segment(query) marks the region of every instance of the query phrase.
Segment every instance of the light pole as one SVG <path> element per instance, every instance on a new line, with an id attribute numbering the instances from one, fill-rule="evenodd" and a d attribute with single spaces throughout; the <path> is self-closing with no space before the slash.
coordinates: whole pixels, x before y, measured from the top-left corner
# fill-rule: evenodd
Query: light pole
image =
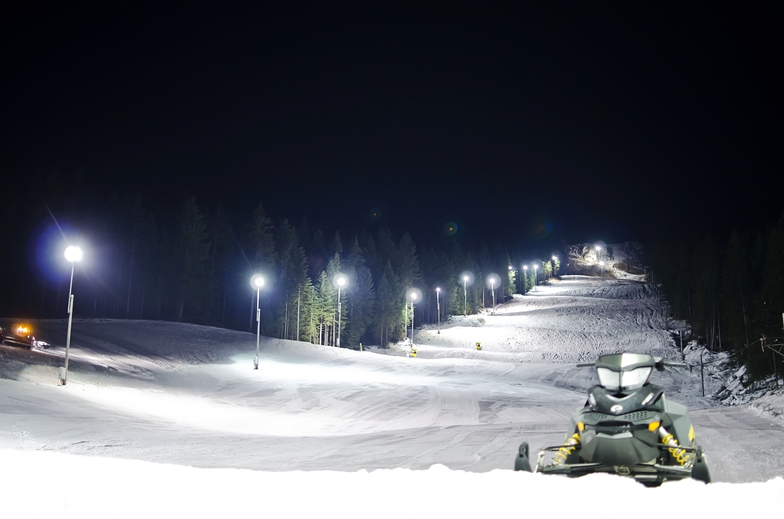
<path id="1" fill-rule="evenodd" d="M 492 308 L 491 313 L 494 314 L 495 300 L 495 285 L 498 284 L 500 288 L 501 281 L 500 277 L 496 273 L 492 273 L 487 276 L 486 281 L 486 285 L 489 284 L 491 289 L 492 297 Z"/>
<path id="2" fill-rule="evenodd" d="M 525 295 L 526 289 L 527 278 L 528 272 L 528 266 L 526 265 L 522 265 L 523 271 L 524 269 L 523 284 L 523 292 Z"/>
<path id="3" fill-rule="evenodd" d="M 463 278 L 464 284 L 464 316 L 467 316 L 467 288 L 468 276 L 464 274 Z"/>
<path id="4" fill-rule="evenodd" d="M 517 272 L 515 268 L 511 265 L 509 265 L 508 268 L 508 270 L 511 276 L 514 276 L 515 281 L 515 285 L 517 281 Z M 508 277 L 507 279 L 509 280 L 511 286 L 511 278 Z"/>
<path id="5" fill-rule="evenodd" d="M 406 293 L 406 303 L 405 305 L 407 313 L 408 305 L 408 301 L 412 302 L 411 303 L 411 344 L 413 348 L 414 330 L 414 303 L 420 299 L 422 295 L 421 291 L 417 288 L 410 288 Z M 406 320 L 408 319 L 408 315 L 406 312 Z M 406 329 L 406 335 L 408 334 L 408 330 Z M 405 322 L 407 329 L 407 321 L 406 324 Z"/>
<path id="6" fill-rule="evenodd" d="M 538 265 L 536 264 L 533 265 L 534 271 L 534 290 L 536 290 L 537 283 L 538 279 Z"/>
<path id="7" fill-rule="evenodd" d="M 436 287 L 437 299 L 437 323 L 438 321 L 437 330 L 438 328 L 437 334 L 440 334 L 440 287 Z"/>
<path id="8" fill-rule="evenodd" d="M 414 330 L 414 322 L 415 318 L 414 309 L 414 304 L 417 299 L 417 294 L 413 289 L 410 295 L 411 303 L 411 344 L 413 348 Z"/>
<path id="9" fill-rule="evenodd" d="M 470 271 L 464 271 L 460 273 L 460 278 L 463 282 L 464 294 L 464 316 L 467 316 L 467 286 L 473 285 L 475 279 L 473 273 Z"/>
<path id="10" fill-rule="evenodd" d="M 346 285 L 347 279 L 345 275 L 341 274 L 337 274 L 334 279 L 334 283 L 338 290 L 337 304 L 338 314 L 338 326 L 337 341 L 336 343 L 337 347 L 340 347 L 340 343 L 341 321 L 342 317 L 341 310 L 342 312 L 341 299 L 341 288 Z"/>
<path id="11" fill-rule="evenodd" d="M 256 352 L 254 362 L 254 369 L 258 371 L 259 359 L 260 331 L 260 289 L 264 283 L 264 279 L 261 275 L 257 274 L 251 278 L 251 286 L 257 289 L 257 296 L 256 300 L 257 306 L 256 318 L 257 322 L 257 331 Z"/>
<path id="12" fill-rule="evenodd" d="M 65 251 L 64 255 L 67 261 L 71 262 L 72 268 L 70 278 L 68 306 L 68 320 L 66 346 L 64 365 L 60 370 L 59 375 L 59 380 L 61 385 L 66 385 L 69 361 L 69 354 L 72 323 L 74 295 L 73 294 L 73 281 L 74 277 L 75 263 L 82 260 L 83 252 L 81 248 L 77 246 L 68 246 Z"/>
<path id="13" fill-rule="evenodd" d="M 404 325 L 404 330 L 406 334 L 406 339 L 408 336 L 408 301 L 407 297 L 405 301 L 404 299 L 405 318 Z"/>

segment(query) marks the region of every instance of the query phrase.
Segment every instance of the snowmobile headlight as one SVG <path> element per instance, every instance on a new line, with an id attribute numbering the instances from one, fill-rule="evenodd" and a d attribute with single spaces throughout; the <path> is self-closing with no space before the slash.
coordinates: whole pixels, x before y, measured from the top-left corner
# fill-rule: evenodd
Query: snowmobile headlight
<path id="1" fill-rule="evenodd" d="M 649 431 L 654 432 L 660 427 L 660 422 L 656 421 L 649 423 L 648 427 Z"/>
<path id="2" fill-rule="evenodd" d="M 621 390 L 632 390 L 641 388 L 648 380 L 652 372 L 652 368 L 648 367 L 642 367 L 628 371 L 621 372 Z"/>
<path id="3" fill-rule="evenodd" d="M 596 371 L 600 381 L 600 385 L 609 390 L 613 391 L 617 391 L 620 387 L 620 372 L 611 370 L 607 368 L 598 367 Z"/>

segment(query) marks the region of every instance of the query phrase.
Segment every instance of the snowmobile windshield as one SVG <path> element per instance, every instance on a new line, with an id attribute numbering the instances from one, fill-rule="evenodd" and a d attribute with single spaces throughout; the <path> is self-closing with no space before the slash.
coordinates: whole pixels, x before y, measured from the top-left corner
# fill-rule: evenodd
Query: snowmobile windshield
<path id="1" fill-rule="evenodd" d="M 647 381 L 652 371 L 651 367 L 642 367 L 628 371 L 616 371 L 606 368 L 600 367 L 596 369 L 600 381 L 600 385 L 611 391 L 633 390 L 641 388 Z"/>

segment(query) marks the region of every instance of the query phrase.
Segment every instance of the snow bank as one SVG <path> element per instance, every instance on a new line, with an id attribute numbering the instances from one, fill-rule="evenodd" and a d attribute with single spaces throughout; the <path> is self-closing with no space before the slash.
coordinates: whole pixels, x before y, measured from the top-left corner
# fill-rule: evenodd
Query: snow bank
<path id="1" fill-rule="evenodd" d="M 1 507 L 5 516 L 73 518 L 178 517 L 372 517 L 376 518 L 425 517 L 492 517 L 523 516 L 528 512 L 547 512 L 547 518 L 625 516 L 634 510 L 645 511 L 651 503 L 662 513 L 682 517 L 760 517 L 784 506 L 784 480 L 777 478 L 764 483 L 706 485 L 692 480 L 670 483 L 650 489 L 628 479 L 607 475 L 593 475 L 575 479 L 499 470 L 482 474 L 450 470 L 439 464 L 421 472 L 403 469 L 350 472 L 321 471 L 263 472 L 233 469 L 204 469 L 131 460 L 78 456 L 48 452 L 0 451 L 3 467 L 0 478 L 3 495 Z"/>

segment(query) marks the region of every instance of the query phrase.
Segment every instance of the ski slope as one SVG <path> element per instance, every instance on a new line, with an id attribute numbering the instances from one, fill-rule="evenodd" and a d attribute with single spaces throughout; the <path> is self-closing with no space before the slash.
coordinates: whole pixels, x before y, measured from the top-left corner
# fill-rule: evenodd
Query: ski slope
<path id="1" fill-rule="evenodd" d="M 610 491 L 620 503 L 641 498 L 683 500 L 677 496 L 686 491 L 704 505 L 683 504 L 684 509 L 723 516 L 730 511 L 757 514 L 782 501 L 784 426 L 745 407 L 718 407 L 700 396 L 699 374 L 682 369 L 655 375 L 672 399 L 689 405 L 697 434 L 708 455 L 715 485 L 684 481 L 649 490 L 629 480 L 602 475 L 576 480 L 511 472 L 518 444 L 525 439 L 534 448 L 561 443 L 569 415 L 584 402 L 584 389 L 593 383 L 591 370 L 574 368 L 574 363 L 593 360 L 599 354 L 624 350 L 677 358 L 680 353 L 666 332 L 653 295 L 642 282 L 566 276 L 480 316 L 455 317 L 439 329 L 431 325 L 416 332 L 417 358 L 406 358 L 407 346 L 360 352 L 268 338 L 262 340 L 260 370 L 253 370 L 254 334 L 186 324 L 143 321 L 74 319 L 68 386 L 57 386 L 57 369 L 62 363 L 66 321 L 35 321 L 38 337 L 52 344 L 51 349 L 31 351 L 0 344 L 0 483 L 7 500 L 0 508 L 78 517 L 99 516 L 121 496 L 134 495 L 132 504 L 123 498 L 123 514 L 153 506 L 161 513 L 178 510 L 254 512 L 272 506 L 280 514 L 340 507 L 341 515 L 358 516 L 449 511 L 454 515 L 521 510 L 521 494 L 557 504 L 565 493 L 578 499 Z M 736 496 L 767 496 L 754 506 Z M 42 486 L 51 500 L 35 500 Z M 721 381 L 707 380 L 708 392 Z"/>

